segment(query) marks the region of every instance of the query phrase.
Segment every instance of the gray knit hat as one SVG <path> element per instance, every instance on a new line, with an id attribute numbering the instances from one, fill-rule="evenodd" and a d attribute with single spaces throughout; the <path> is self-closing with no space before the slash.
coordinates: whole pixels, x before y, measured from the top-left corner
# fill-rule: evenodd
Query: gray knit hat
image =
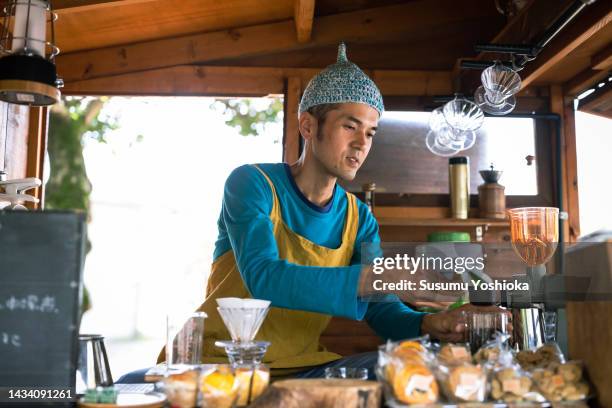
<path id="1" fill-rule="evenodd" d="M 335 103 L 346 103 L 350 102 L 367 104 L 377 110 L 381 116 L 384 108 L 382 96 L 378 88 L 372 80 L 356 65 L 348 60 L 346 54 L 346 47 L 344 43 L 340 43 L 338 50 L 338 55 L 336 63 L 328 66 L 311 80 L 305 90 L 300 103 L 299 112 L 301 113 L 316 105 Z"/>

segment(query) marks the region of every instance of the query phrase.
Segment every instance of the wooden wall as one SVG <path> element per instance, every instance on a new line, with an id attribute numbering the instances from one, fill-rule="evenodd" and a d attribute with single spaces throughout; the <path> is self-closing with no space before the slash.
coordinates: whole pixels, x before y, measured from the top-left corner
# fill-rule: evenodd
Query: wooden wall
<path id="1" fill-rule="evenodd" d="M 29 108 L 27 107 L 0 102 L 0 170 L 5 168 L 9 179 L 22 178 L 26 176 L 27 170 L 28 144 L 29 120 Z"/>
<path id="2" fill-rule="evenodd" d="M 8 179 L 14 179 L 30 177 L 36 177 L 42 180 L 43 176 L 44 158 L 46 147 L 46 140 L 47 108 L 31 108 L 27 106 L 17 105 L 0 102 L 0 170 L 5 169 Z M 35 196 L 42 200 L 44 196 L 42 188 L 27 191 L 27 193 Z M 28 207 L 33 209 L 41 206 L 27 203 Z"/>

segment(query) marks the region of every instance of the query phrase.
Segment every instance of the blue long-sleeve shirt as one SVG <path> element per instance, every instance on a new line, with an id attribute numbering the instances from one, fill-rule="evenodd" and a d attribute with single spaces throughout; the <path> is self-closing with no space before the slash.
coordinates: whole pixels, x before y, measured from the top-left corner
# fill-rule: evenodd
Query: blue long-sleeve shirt
<path id="1" fill-rule="evenodd" d="M 359 225 L 350 267 L 324 267 L 296 265 L 279 258 L 272 222 L 269 217 L 273 202 L 272 192 L 265 178 L 254 166 L 244 165 L 234 170 L 226 181 L 221 213 L 218 222 L 219 235 L 215 245 L 214 260 L 232 248 L 241 275 L 248 290 L 256 298 L 270 300 L 273 306 L 321 313 L 359 320 L 365 319 L 378 335 L 386 339 L 398 339 L 419 336 L 422 314 L 406 306 L 396 298 L 387 302 L 363 302 L 358 297 L 358 285 L 361 268 L 361 243 L 380 242 L 377 222 L 365 204 L 358 200 Z M 259 166 L 273 182 L 280 204 L 283 221 L 293 231 L 318 245 L 333 248 L 340 246 L 347 208 L 347 199 L 344 189 L 336 184 L 332 198 L 326 206 L 320 207 L 309 201 L 298 188 L 287 164 L 259 164 Z"/>

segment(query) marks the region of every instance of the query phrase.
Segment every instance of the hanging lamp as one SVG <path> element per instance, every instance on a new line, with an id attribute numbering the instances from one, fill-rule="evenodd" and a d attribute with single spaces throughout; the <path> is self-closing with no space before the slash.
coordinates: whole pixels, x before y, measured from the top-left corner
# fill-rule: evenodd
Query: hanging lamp
<path id="1" fill-rule="evenodd" d="M 63 81 L 57 77 L 55 58 L 60 50 L 54 45 L 55 37 L 54 22 L 58 16 L 52 11 L 50 0 L 9 0 L 4 10 L 0 40 L 0 100 L 15 104 L 35 106 L 44 106 L 51 105 L 59 101 L 61 94 L 58 88 L 63 87 Z M 51 42 L 46 41 L 47 22 L 50 22 Z"/>

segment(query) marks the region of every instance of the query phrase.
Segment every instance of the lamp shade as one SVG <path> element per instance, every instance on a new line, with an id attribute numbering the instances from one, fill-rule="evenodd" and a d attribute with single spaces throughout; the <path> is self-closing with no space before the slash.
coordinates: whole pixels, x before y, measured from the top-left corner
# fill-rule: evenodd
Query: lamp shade
<path id="1" fill-rule="evenodd" d="M 57 77 L 56 70 L 56 66 L 48 60 L 38 56 L 18 55 L 8 55 L 0 59 L 0 100 L 15 104 L 21 104 L 37 106 L 55 104 L 60 98 L 61 94 L 59 90 L 56 86 Z"/>

